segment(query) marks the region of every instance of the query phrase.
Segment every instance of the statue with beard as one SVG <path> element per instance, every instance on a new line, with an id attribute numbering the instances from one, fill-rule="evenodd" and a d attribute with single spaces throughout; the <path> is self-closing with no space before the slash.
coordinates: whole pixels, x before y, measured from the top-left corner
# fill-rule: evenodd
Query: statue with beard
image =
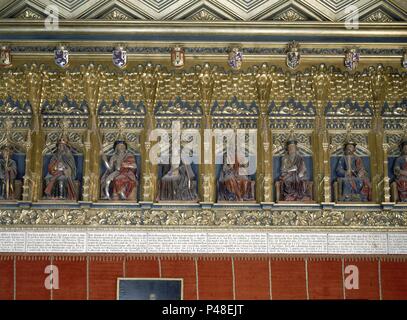
<path id="1" fill-rule="evenodd" d="M 371 200 L 371 186 L 366 169 L 361 158 L 355 155 L 356 147 L 356 143 L 347 140 L 344 145 L 344 155 L 339 160 L 336 169 L 336 173 L 342 189 L 341 192 L 342 196 L 340 201 L 358 201 L 365 202 Z"/>
<path id="2" fill-rule="evenodd" d="M 299 155 L 297 147 L 297 141 L 293 139 L 289 139 L 286 143 L 286 154 L 283 156 L 282 161 L 280 181 L 282 199 L 285 201 L 302 201 L 311 200 L 312 196 L 310 193 L 309 182 L 307 179 L 307 171 L 304 159 Z"/>
<path id="3" fill-rule="evenodd" d="M 181 160 L 179 164 L 171 164 L 170 168 L 163 176 L 159 181 L 158 190 L 158 195 L 157 200 L 162 201 L 196 201 L 198 198 L 196 188 L 196 180 L 195 175 L 190 165 Z"/>
<path id="4" fill-rule="evenodd" d="M 77 200 L 77 191 L 74 182 L 76 175 L 76 166 L 74 158 L 69 147 L 68 141 L 64 136 L 57 141 L 57 148 L 50 161 L 48 167 L 48 171 L 45 180 L 46 186 L 44 192 L 47 199 L 70 200 Z"/>
<path id="5" fill-rule="evenodd" d="M 135 156 L 128 150 L 127 143 L 121 140 L 117 140 L 114 144 L 114 153 L 108 161 L 102 151 L 102 159 L 107 169 L 104 173 L 101 179 L 101 195 L 102 199 L 123 200 L 136 200 L 137 182 L 137 166 Z"/>
<path id="6" fill-rule="evenodd" d="M 219 178 L 218 185 L 218 201 L 250 201 L 255 200 L 254 183 L 247 175 L 241 174 L 240 171 L 245 172 L 245 167 L 239 163 L 237 156 L 235 156 L 235 160 L 233 164 L 228 162 L 225 154 L 223 161 L 223 163 Z"/>

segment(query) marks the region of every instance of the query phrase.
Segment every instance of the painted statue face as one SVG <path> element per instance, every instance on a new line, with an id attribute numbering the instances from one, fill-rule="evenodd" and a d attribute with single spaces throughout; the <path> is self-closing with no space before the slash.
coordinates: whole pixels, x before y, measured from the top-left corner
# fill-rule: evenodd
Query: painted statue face
<path id="1" fill-rule="evenodd" d="M 345 153 L 346 155 L 350 155 L 354 153 L 355 149 L 355 146 L 351 144 L 347 144 L 349 145 L 346 145 L 345 149 Z"/>
<path id="2" fill-rule="evenodd" d="M 65 149 L 65 144 L 61 143 L 58 143 L 58 150 L 60 151 L 64 151 Z"/>
<path id="3" fill-rule="evenodd" d="M 297 146 L 295 144 L 291 143 L 292 144 L 289 144 L 287 148 L 288 152 L 288 154 L 292 155 L 293 153 L 294 155 L 297 149 Z"/>
<path id="4" fill-rule="evenodd" d="M 2 155 L 5 160 L 5 158 L 9 158 L 11 157 L 11 153 L 12 153 L 10 149 L 6 148 L 2 150 Z"/>
<path id="5" fill-rule="evenodd" d="M 119 152 L 123 152 L 127 149 L 126 148 L 125 144 L 121 143 L 119 143 L 118 145 L 117 143 L 116 150 Z"/>
<path id="6" fill-rule="evenodd" d="M 407 144 L 405 144 L 402 149 L 402 153 L 403 155 L 407 155 Z"/>

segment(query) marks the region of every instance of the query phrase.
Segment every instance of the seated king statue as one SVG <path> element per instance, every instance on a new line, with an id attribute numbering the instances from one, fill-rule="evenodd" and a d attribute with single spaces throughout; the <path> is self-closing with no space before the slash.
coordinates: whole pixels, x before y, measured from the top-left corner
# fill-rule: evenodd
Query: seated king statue
<path id="1" fill-rule="evenodd" d="M 251 201 L 255 200 L 255 192 L 254 188 L 255 184 L 250 178 L 249 176 L 245 175 L 245 167 L 239 163 L 237 156 L 235 154 L 235 159 L 234 163 L 228 163 L 226 154 L 223 160 L 223 164 L 220 172 L 218 184 L 218 201 Z"/>
<path id="2" fill-rule="evenodd" d="M 395 160 L 394 169 L 393 167 L 398 194 L 398 198 L 400 202 L 407 202 L 407 137 L 401 141 L 400 146 L 401 155 Z"/>
<path id="3" fill-rule="evenodd" d="M 72 200 L 77 200 L 77 191 L 74 183 L 76 176 L 76 170 L 77 172 L 75 161 L 70 148 L 68 140 L 66 137 L 61 137 L 57 142 L 57 147 L 48 165 L 48 171 L 45 180 L 46 186 L 44 192 L 47 199 Z"/>
<path id="4" fill-rule="evenodd" d="M 297 142 L 292 136 L 286 142 L 286 154 L 282 158 L 280 182 L 280 189 L 282 200 L 287 201 L 306 201 L 312 199 L 310 183 L 307 179 L 307 171 L 304 159 L 301 156 L 298 151 Z"/>
<path id="5" fill-rule="evenodd" d="M 341 194 L 340 201 L 355 201 L 366 202 L 371 200 L 371 186 L 367 171 L 364 166 L 362 159 L 355 154 L 356 148 L 356 143 L 349 140 L 347 140 L 344 145 L 344 156 L 340 157 L 336 169 L 337 179 L 339 183 L 340 193 Z"/>
<path id="6" fill-rule="evenodd" d="M 106 167 L 106 170 L 101 179 L 101 195 L 102 199 L 113 200 L 136 200 L 137 182 L 137 166 L 135 156 L 128 150 L 127 143 L 122 140 L 116 140 L 113 147 L 114 153 L 108 161 L 102 150 L 102 159 Z"/>
<path id="7" fill-rule="evenodd" d="M 197 184 L 195 175 L 190 164 L 188 162 L 181 159 L 179 164 L 172 163 L 165 173 L 161 178 L 158 185 L 158 192 L 157 201 L 196 201 L 198 197 L 196 189 Z"/>

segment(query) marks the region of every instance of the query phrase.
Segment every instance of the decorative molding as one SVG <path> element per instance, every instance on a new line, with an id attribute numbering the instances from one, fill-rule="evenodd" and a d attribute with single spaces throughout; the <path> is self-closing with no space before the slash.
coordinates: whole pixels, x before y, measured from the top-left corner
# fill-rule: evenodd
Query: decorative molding
<path id="1" fill-rule="evenodd" d="M 83 1 L 53 0 L 52 4 L 58 6 L 60 19 L 104 19 L 121 20 L 129 18 L 138 17 L 143 20 L 180 20 L 185 19 L 199 21 L 214 21 L 222 19 L 241 21 L 259 21 L 264 20 L 287 21 L 302 21 L 306 20 L 323 21 L 344 21 L 348 15 L 346 8 L 352 5 L 359 7 L 359 16 L 375 22 L 384 23 L 390 21 L 407 21 L 407 9 L 402 0 L 307 0 L 277 1 L 255 0 L 250 1 L 244 0 L 177 0 L 173 1 L 167 0 L 142 0 L 138 1 L 120 0 L 114 1 L 113 7 L 111 1 L 100 0 L 96 1 Z M 45 0 L 32 0 L 20 1 L 0 0 L 0 18 L 13 18 L 21 16 L 20 12 L 26 12 L 34 8 L 39 11 L 44 10 L 50 1 Z"/>
<path id="2" fill-rule="evenodd" d="M 373 23 L 385 23 L 392 22 L 393 20 L 391 17 L 381 10 L 380 9 L 370 14 L 361 20 L 364 22 Z"/>
<path id="3" fill-rule="evenodd" d="M 290 99 L 287 101 L 282 101 L 279 105 L 272 101 L 269 107 L 269 116 L 272 117 L 313 117 L 316 115 L 316 111 L 311 101 L 306 102 L 302 103 L 301 101 L 295 101 L 294 99 Z"/>
<path id="4" fill-rule="evenodd" d="M 44 17 L 36 12 L 28 8 L 24 10 L 17 15 L 16 14 L 15 19 L 28 20 L 39 20 L 44 19 Z"/>
<path id="5" fill-rule="evenodd" d="M 116 226 L 128 226 L 132 225 L 145 226 L 241 226 L 264 227 L 282 226 L 291 227 L 394 227 L 407 227 L 407 215 L 405 211 L 382 211 L 360 210 L 265 210 L 209 210 L 115 210 L 101 209 L 97 210 L 91 209 L 50 209 L 42 210 L 38 209 L 6 210 L 2 209 L 0 213 L 0 225 L 6 226 L 13 225 L 30 225 L 101 226 L 105 225 Z"/>
<path id="6" fill-rule="evenodd" d="M 112 20 L 119 21 L 117 20 L 122 20 L 126 21 L 128 20 L 132 20 L 132 17 L 122 12 L 122 11 L 118 9 L 114 9 L 112 10 L 103 16 L 103 19 Z"/>
<path id="7" fill-rule="evenodd" d="M 308 20 L 305 16 L 300 13 L 295 9 L 290 7 L 282 12 L 274 16 L 273 16 L 271 20 L 291 22 L 298 21 L 304 21 Z"/>
<path id="8" fill-rule="evenodd" d="M 188 101 L 183 101 L 178 97 L 173 101 L 169 101 L 168 104 L 163 104 L 160 100 L 157 104 L 154 111 L 155 116 L 160 117 L 183 117 L 202 116 L 203 113 L 199 101 L 197 101 L 191 106 Z"/>
<path id="9" fill-rule="evenodd" d="M 230 101 L 225 101 L 223 105 L 215 101 L 214 105 L 213 105 L 211 114 L 214 116 L 220 116 L 224 117 L 233 116 L 253 116 L 257 117 L 259 113 L 258 109 L 254 100 L 252 103 L 247 103 L 247 104 L 243 101 L 239 101 L 235 95 Z"/>
<path id="10" fill-rule="evenodd" d="M 340 101 L 336 106 L 330 102 L 328 104 L 325 110 L 325 115 L 331 117 L 373 117 L 373 110 L 366 101 L 362 106 L 357 102 L 352 102 L 350 98 L 345 101 Z"/>
<path id="11" fill-rule="evenodd" d="M 78 102 L 74 100 L 70 100 L 66 94 L 62 99 L 58 99 L 53 103 L 51 103 L 47 100 L 42 104 L 41 109 L 41 113 L 44 115 L 50 115 L 54 114 L 65 115 L 85 115 L 89 113 L 87 101 L 83 100 Z"/>
<path id="12" fill-rule="evenodd" d="M 382 116 L 385 117 L 394 117 L 398 118 L 400 117 L 404 118 L 407 117 L 407 98 L 402 101 L 396 101 L 391 107 L 387 101 L 385 103 L 382 110 Z"/>
<path id="13" fill-rule="evenodd" d="M 204 8 L 203 8 L 199 11 L 194 12 L 194 13 L 186 18 L 186 20 L 197 21 L 218 21 L 222 20 L 220 17 L 207 10 Z"/>
<path id="14" fill-rule="evenodd" d="M 207 47 L 203 44 L 198 47 L 185 47 L 186 54 L 191 55 L 223 55 L 227 53 L 227 48 L 223 47 Z M 36 53 L 53 54 L 56 46 L 30 46 L 12 45 L 11 48 L 12 53 L 26 53 L 24 54 Z M 126 47 L 127 54 L 169 54 L 171 50 L 168 46 L 156 47 L 130 46 Z M 113 46 L 96 46 L 70 46 L 69 49 L 70 53 L 112 54 Z M 370 48 L 361 48 L 360 53 L 364 56 L 400 56 L 404 54 L 404 49 Z M 245 55 L 277 55 L 286 56 L 286 49 L 282 47 L 281 48 L 255 47 L 245 47 L 244 50 Z M 301 47 L 301 55 L 343 55 L 343 48 L 321 48 Z"/>
<path id="15" fill-rule="evenodd" d="M 131 99 L 127 101 L 122 94 L 117 101 L 114 97 L 108 104 L 104 99 L 99 103 L 98 114 L 101 116 L 118 116 L 131 115 L 136 116 L 134 115 L 143 116 L 146 112 L 145 107 L 143 101 L 138 101 L 138 103 L 134 103 Z"/>

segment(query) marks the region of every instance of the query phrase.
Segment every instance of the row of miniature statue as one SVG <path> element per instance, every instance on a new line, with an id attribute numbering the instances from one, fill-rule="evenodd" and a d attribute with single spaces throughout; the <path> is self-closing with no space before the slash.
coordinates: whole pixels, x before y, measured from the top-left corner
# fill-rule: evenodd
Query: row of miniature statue
<path id="1" fill-rule="evenodd" d="M 127 142 L 118 140 L 114 144 L 112 151 L 109 156 L 101 153 L 103 171 L 100 180 L 101 199 L 119 201 L 137 201 L 138 195 L 139 176 L 137 154 L 128 149 Z M 67 139 L 60 138 L 53 153 L 44 161 L 43 188 L 43 199 L 54 200 L 80 200 L 81 181 L 78 164 L 78 160 L 74 154 Z M 333 172 L 332 198 L 336 201 L 355 202 L 371 202 L 371 184 L 365 160 L 356 155 L 357 144 L 347 140 L 344 144 L 343 154 L 336 159 Z M 275 176 L 275 193 L 276 201 L 287 201 L 308 202 L 313 201 L 313 182 L 308 173 L 312 168 L 300 153 L 296 139 L 287 139 L 285 153 L 281 158 L 278 172 Z M 185 163 L 181 160 L 179 164 L 159 165 L 157 201 L 199 201 L 197 184 L 198 180 L 197 169 L 190 164 Z M 255 201 L 255 175 L 242 175 L 240 169 L 241 165 L 237 160 L 232 164 L 224 162 L 217 171 L 217 201 Z M 0 161 L 0 200 L 18 200 L 21 195 L 21 181 L 23 173 L 19 172 L 20 166 L 10 145 L 4 145 L 2 149 Z M 394 192 L 393 198 L 400 202 L 407 202 L 407 139 L 403 139 L 400 144 L 401 155 L 394 159 L 391 172 Z"/>

